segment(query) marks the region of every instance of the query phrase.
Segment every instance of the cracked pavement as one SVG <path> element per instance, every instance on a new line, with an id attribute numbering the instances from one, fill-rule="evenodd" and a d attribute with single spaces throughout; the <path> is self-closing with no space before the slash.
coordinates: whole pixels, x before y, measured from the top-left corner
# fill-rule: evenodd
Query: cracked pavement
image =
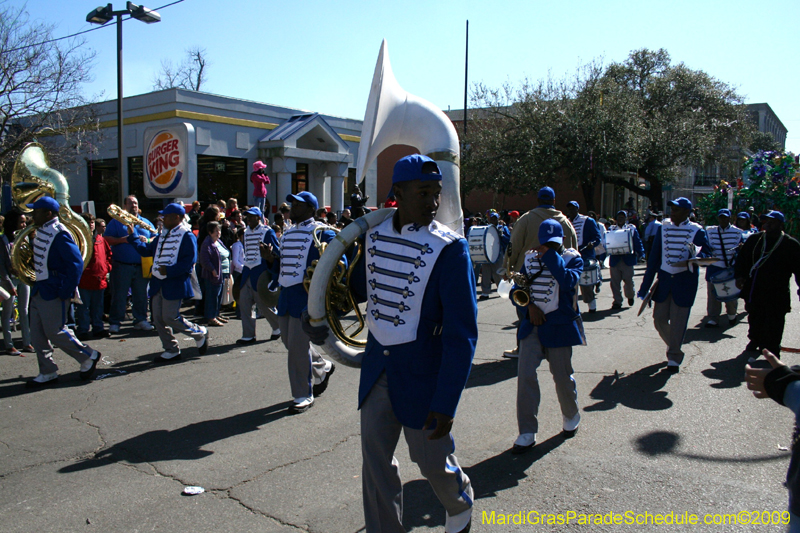
<path id="1" fill-rule="evenodd" d="M 88 343 L 105 354 L 96 374 L 105 378 L 86 383 L 79 381 L 77 362 L 57 351 L 62 383 L 48 390 L 26 391 L 22 382 L 37 373 L 35 356 L 0 358 L 0 531 L 176 531 L 214 532 L 227 531 L 355 533 L 362 530 L 359 419 L 356 404 L 359 371 L 340 366 L 325 394 L 304 414 L 288 415 L 290 398 L 284 352 L 281 342 L 262 342 L 244 347 L 233 344 L 242 331 L 234 319 L 226 327 L 211 329 L 212 341 L 207 355 L 198 357 L 193 341 L 182 339 L 184 362 L 155 368 L 148 363 L 160 351 L 157 336 L 123 327 L 122 335 Z M 608 284 L 598 296 L 598 313 L 584 316 L 589 346 L 576 348 L 573 359 L 583 420 L 576 439 L 560 438 L 561 417 L 546 363 L 540 369 L 542 396 L 538 444 L 530 453 L 514 457 L 507 452 L 516 436 L 515 404 L 516 362 L 501 358 L 502 350 L 514 347 L 514 311 L 508 302 L 495 297 L 479 303 L 479 341 L 473 371 L 459 407 L 454 432 L 458 459 L 474 482 L 476 504 L 473 531 L 527 531 L 544 526 L 481 524 L 482 513 L 555 512 L 694 512 L 784 511 L 788 497 L 784 486 L 793 420 L 790 411 L 770 401 L 756 401 L 743 386 L 747 323 L 711 330 L 699 326 L 705 310 L 705 288 L 702 281 L 686 335 L 686 359 L 679 375 L 664 374 L 664 348 L 648 312 L 637 318 L 630 308 L 612 311 Z M 411 461 L 402 438 L 397 453 L 404 484 L 405 526 L 412 531 L 444 531 L 444 511 Z M 797 312 L 788 317 L 784 345 L 800 347 Z M 632 526 L 570 526 L 558 527 L 568 531 L 630 531 Z M 748 527 L 695 526 L 692 531 L 749 531 Z M 180 493 L 189 484 L 206 488 L 203 494 L 187 497 Z M 265 320 L 257 322 L 261 339 L 269 332 Z M 800 355 L 784 354 L 786 362 L 796 363 Z"/>

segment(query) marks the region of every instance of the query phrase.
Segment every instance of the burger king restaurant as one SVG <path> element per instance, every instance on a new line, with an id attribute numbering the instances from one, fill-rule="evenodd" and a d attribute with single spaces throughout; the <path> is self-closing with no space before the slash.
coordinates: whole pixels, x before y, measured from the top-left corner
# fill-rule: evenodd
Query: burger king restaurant
<path id="1" fill-rule="evenodd" d="M 249 179 L 254 161 L 263 161 L 271 181 L 267 188 L 267 200 L 273 213 L 289 194 L 307 190 L 316 195 L 320 204 L 341 212 L 355 187 L 355 171 L 362 121 L 175 88 L 130 97 L 124 99 L 124 132 L 123 137 L 125 161 L 122 183 L 124 193 L 137 195 L 142 210 L 149 215 L 163 206 L 165 199 L 178 197 L 186 203 L 196 200 L 206 203 L 237 198 L 240 204 L 254 204 L 253 189 Z M 116 135 L 116 100 L 93 105 L 101 128 L 98 135 L 90 136 L 83 149 L 84 157 L 58 170 L 68 177 L 72 205 L 93 200 L 97 214 L 104 213 L 108 205 L 119 201 L 119 180 Z M 374 165 L 367 177 L 365 194 L 376 199 Z M 180 180 L 193 182 L 196 176 L 196 185 L 188 189 L 176 186 Z M 147 193 L 156 190 L 162 197 L 148 198 Z"/>

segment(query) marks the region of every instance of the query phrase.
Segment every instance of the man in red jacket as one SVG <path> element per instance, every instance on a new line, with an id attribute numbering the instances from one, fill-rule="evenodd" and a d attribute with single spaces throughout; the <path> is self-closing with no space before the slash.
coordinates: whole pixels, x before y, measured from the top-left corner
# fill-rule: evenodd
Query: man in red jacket
<path id="1" fill-rule="evenodd" d="M 109 337 L 109 332 L 105 330 L 102 318 L 103 312 L 104 292 L 107 286 L 107 275 L 111 270 L 111 247 L 101 234 L 95 234 L 95 217 L 90 213 L 82 213 L 93 235 L 93 254 L 91 259 L 84 270 L 78 286 L 82 304 L 76 305 L 77 336 L 81 341 L 88 337 L 90 325 L 94 338 Z"/>

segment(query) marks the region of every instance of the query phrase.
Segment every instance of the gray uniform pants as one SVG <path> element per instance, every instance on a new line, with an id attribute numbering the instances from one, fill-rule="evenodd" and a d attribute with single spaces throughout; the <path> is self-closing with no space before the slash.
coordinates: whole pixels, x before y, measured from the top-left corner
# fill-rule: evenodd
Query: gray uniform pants
<path id="1" fill-rule="evenodd" d="M 256 319 L 254 318 L 252 310 L 254 305 L 258 305 L 258 310 L 266 319 L 273 331 L 279 328 L 277 317 L 275 313 L 266 304 L 251 284 L 251 279 L 249 278 L 242 285 L 240 289 L 240 294 L 238 303 L 241 308 L 242 338 L 254 338 L 256 335 Z"/>
<path id="2" fill-rule="evenodd" d="M 171 300 L 163 298 L 162 292 L 160 291 L 151 298 L 153 324 L 157 331 L 164 350 L 173 353 L 179 352 L 179 344 L 173 333 L 183 333 L 191 337 L 197 341 L 203 338 L 204 335 L 199 326 L 184 319 L 180 313 L 180 309 L 182 300 Z"/>
<path id="3" fill-rule="evenodd" d="M 302 329 L 302 323 L 300 319 L 287 315 L 276 317 L 281 331 L 281 339 L 288 352 L 288 371 L 291 390 L 293 398 L 301 398 L 312 397 L 312 385 L 321 383 L 324 377 L 328 363 L 314 347 L 310 342 L 309 338 Z"/>
<path id="4" fill-rule="evenodd" d="M 621 287 L 621 283 L 624 282 L 624 291 L 626 299 L 633 299 L 635 295 L 633 283 L 634 267 L 626 264 L 622 260 L 617 264 L 610 268 L 610 283 L 614 302 L 620 304 L 623 302 Z"/>
<path id="5" fill-rule="evenodd" d="M 707 314 L 709 318 L 718 322 L 719 322 L 722 304 L 715 296 L 713 291 L 711 282 L 707 282 Z M 730 301 L 725 302 L 726 313 L 729 315 L 736 315 L 738 310 L 738 298 Z"/>
<path id="6" fill-rule="evenodd" d="M 418 466 L 423 475 L 428 481 L 450 517 L 470 510 L 473 504 L 473 492 L 469 478 L 460 467 L 454 454 L 455 446 L 452 435 L 436 440 L 427 440 L 433 430 L 417 430 L 402 425 L 394 415 L 389 396 L 386 374 L 383 373 L 365 399 L 361 407 L 362 479 L 363 501 L 367 533 L 405 533 L 402 523 L 402 484 L 399 472 L 399 464 L 394 455 L 402 429 L 409 448 L 410 457 Z"/>
<path id="7" fill-rule="evenodd" d="M 538 327 L 534 327 L 532 333 L 520 341 L 518 364 L 517 409 L 519 434 L 529 433 L 536 434 L 538 430 L 538 413 L 541 397 L 537 373 L 538 368 L 543 360 L 547 358 L 555 386 L 563 417 L 572 418 L 578 413 L 577 390 L 571 363 L 572 347 L 545 348 L 541 345 L 538 335 Z"/>
<path id="8" fill-rule="evenodd" d="M 655 327 L 662 339 L 668 345 L 667 356 L 668 360 L 681 364 L 684 357 L 684 353 L 681 349 L 687 326 L 691 307 L 682 307 L 675 304 L 670 293 L 665 301 L 661 302 L 655 302 L 653 314 Z"/>
<path id="9" fill-rule="evenodd" d="M 44 300 L 38 292 L 30 300 L 30 324 L 32 344 L 36 352 L 40 374 L 48 374 L 57 372 L 58 368 L 53 358 L 54 345 L 75 359 L 78 363 L 82 364 L 94 353 L 93 349 L 79 341 L 71 329 L 66 326 L 67 313 L 69 302 L 57 298 L 49 301 Z"/>
<path id="10" fill-rule="evenodd" d="M 498 284 L 502 279 L 501 275 L 497 274 L 497 270 L 501 268 L 504 260 L 504 255 L 502 253 L 495 263 L 488 263 L 480 265 L 481 283 L 481 294 L 488 295 L 491 293 L 492 283 Z"/>
<path id="11" fill-rule="evenodd" d="M 579 285 L 580 291 L 582 297 L 582 301 L 587 304 L 595 300 L 595 289 L 596 285 L 587 286 Z"/>

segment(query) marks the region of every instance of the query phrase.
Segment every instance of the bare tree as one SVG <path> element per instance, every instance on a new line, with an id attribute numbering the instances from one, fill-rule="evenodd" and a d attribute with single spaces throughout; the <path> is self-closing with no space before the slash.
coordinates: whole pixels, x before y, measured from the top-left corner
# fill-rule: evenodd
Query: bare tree
<path id="1" fill-rule="evenodd" d="M 207 80 L 207 68 L 210 64 L 207 58 L 207 54 L 205 49 L 198 46 L 194 46 L 186 50 L 186 58 L 179 64 L 173 64 L 171 60 L 162 60 L 161 65 L 161 72 L 153 79 L 153 86 L 155 90 L 160 90 L 172 88 L 180 88 L 199 91 L 201 87 Z"/>
<path id="2" fill-rule="evenodd" d="M 68 151 L 86 149 L 82 139 L 82 132 L 97 129 L 97 121 L 92 119 L 92 111 L 81 94 L 82 85 L 91 80 L 91 68 L 95 53 L 84 48 L 85 40 L 79 39 L 52 42 L 54 27 L 39 22 L 31 23 L 26 9 L 9 6 L 1 1 L 0 6 L 0 174 L 6 174 L 12 166 L 19 150 L 27 143 L 39 137 L 52 137 L 69 133 L 55 149 Z"/>

